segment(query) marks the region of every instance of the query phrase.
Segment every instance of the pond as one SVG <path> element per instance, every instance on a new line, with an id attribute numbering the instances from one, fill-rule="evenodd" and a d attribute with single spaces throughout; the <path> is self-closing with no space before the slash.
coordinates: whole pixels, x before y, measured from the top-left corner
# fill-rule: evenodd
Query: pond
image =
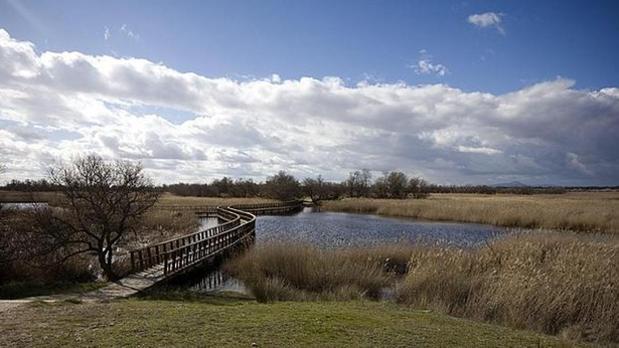
<path id="1" fill-rule="evenodd" d="M 258 216 L 256 223 L 256 244 L 272 242 L 301 242 L 328 248 L 335 247 L 362 246 L 399 243 L 417 243 L 450 245 L 460 247 L 474 247 L 508 232 L 505 228 L 479 224 L 424 221 L 409 219 L 385 217 L 375 215 L 328 212 L 319 212 L 311 208 L 305 208 L 302 212 L 292 215 Z M 240 282 L 219 271 L 211 272 L 196 270 L 189 275 L 168 284 L 170 288 L 189 290 L 193 292 L 208 293 L 227 291 L 246 293 L 246 290 Z M 201 228 L 208 228 L 217 224 L 217 218 L 206 218 L 201 220 Z"/>
<path id="2" fill-rule="evenodd" d="M 257 243 L 288 241 L 295 242 L 302 242 L 324 247 L 336 247 L 359 246 L 393 243 L 425 243 L 451 245 L 462 247 L 474 246 L 507 232 L 504 228 L 488 225 L 465 223 L 441 222 L 385 217 L 376 215 L 327 212 L 319 212 L 306 207 L 302 212 L 294 215 L 259 216 L 256 223 L 256 231 Z"/>

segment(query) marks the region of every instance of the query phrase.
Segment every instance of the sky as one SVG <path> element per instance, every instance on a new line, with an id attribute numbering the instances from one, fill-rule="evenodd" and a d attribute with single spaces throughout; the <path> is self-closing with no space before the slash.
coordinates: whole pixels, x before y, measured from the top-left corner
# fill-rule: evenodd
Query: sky
<path id="1" fill-rule="evenodd" d="M 368 168 L 376 175 L 394 169 L 441 184 L 489 184 L 512 181 L 535 185 L 619 185 L 619 1 L 335 1 L 30 1 L 0 0 L 0 161 L 8 168 L 0 180 L 44 178 L 50 165 L 94 152 L 105 158 L 140 161 L 157 183 L 202 182 L 224 176 L 262 179 L 284 169 L 300 178 L 321 175 L 329 180 L 342 180 L 355 169 Z"/>

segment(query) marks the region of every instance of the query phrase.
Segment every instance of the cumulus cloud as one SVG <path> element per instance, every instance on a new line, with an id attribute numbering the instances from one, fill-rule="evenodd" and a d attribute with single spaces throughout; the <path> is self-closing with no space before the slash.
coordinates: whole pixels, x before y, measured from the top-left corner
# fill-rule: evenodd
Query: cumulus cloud
<path id="1" fill-rule="evenodd" d="M 410 86 L 404 83 L 361 83 L 349 86 L 339 77 L 283 79 L 279 76 L 243 81 L 187 73 L 144 59 L 93 56 L 77 52 L 38 52 L 31 43 L 14 39 L 0 28 L 0 155 L 9 167 L 8 178 L 41 177 L 50 161 L 93 152 L 108 158 L 138 159 L 160 181 L 202 181 L 223 175 L 251 177 L 258 180 L 279 170 L 287 170 L 298 176 L 322 175 L 337 181 L 356 168 L 368 168 L 376 171 L 401 170 L 443 183 L 489 183 L 508 180 L 562 184 L 616 184 L 619 178 L 619 89 L 578 90 L 568 78 L 547 81 L 501 95 L 481 92 L 468 92 L 443 84 Z M 183 122 L 175 122 L 154 111 L 159 109 L 194 116 Z"/>
<path id="2" fill-rule="evenodd" d="M 445 76 L 449 72 L 446 66 L 442 64 L 434 63 L 432 61 L 432 56 L 428 54 L 426 50 L 420 50 L 420 57 L 416 64 L 409 66 L 414 69 L 415 73 L 419 75 L 430 75 Z"/>
<path id="3" fill-rule="evenodd" d="M 486 13 L 474 14 L 470 15 L 467 19 L 469 23 L 482 28 L 493 27 L 497 30 L 502 34 L 506 34 L 501 24 L 503 15 L 504 14 L 492 12 L 484 12 Z"/>

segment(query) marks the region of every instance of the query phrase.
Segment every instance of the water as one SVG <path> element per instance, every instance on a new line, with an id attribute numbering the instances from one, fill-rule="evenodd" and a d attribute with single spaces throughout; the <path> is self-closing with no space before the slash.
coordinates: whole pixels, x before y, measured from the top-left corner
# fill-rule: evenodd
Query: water
<path id="1" fill-rule="evenodd" d="M 306 243 L 323 247 L 363 246 L 392 243 L 421 243 L 451 245 L 461 247 L 474 247 L 506 233 L 504 228 L 487 225 L 464 223 L 436 222 L 384 217 L 373 215 L 326 212 L 318 212 L 310 208 L 305 208 L 302 212 L 292 215 L 258 216 L 256 224 L 256 240 L 257 244 L 286 241 Z M 168 285 L 170 288 L 186 290 L 199 293 L 211 294 L 223 291 L 247 294 L 248 292 L 241 282 L 218 270 L 209 272 L 197 270 L 189 275 Z M 217 218 L 202 218 L 201 228 L 212 227 L 218 223 Z M 206 267 L 203 269 L 213 269 L 213 267 Z"/>
<path id="2" fill-rule="evenodd" d="M 504 228 L 487 225 L 465 223 L 435 222 L 385 217 L 374 215 L 327 212 L 317 212 L 310 208 L 306 208 L 301 212 L 294 215 L 282 216 L 258 216 L 256 230 L 257 243 L 288 241 L 295 242 L 302 242 L 324 247 L 336 247 L 359 246 L 393 243 L 424 243 L 450 245 L 461 247 L 469 247 L 479 245 L 506 232 Z"/>
<path id="3" fill-rule="evenodd" d="M 200 225 L 199 229 L 202 230 L 217 226 L 219 224 L 223 222 L 216 217 L 205 217 L 199 219 L 200 221 Z"/>
<path id="4" fill-rule="evenodd" d="M 48 203 L 44 202 L 21 202 L 17 203 L 12 202 L 8 203 L 0 203 L 0 206 L 2 210 L 8 209 L 25 210 L 38 209 L 42 208 L 46 208 L 48 207 Z"/>

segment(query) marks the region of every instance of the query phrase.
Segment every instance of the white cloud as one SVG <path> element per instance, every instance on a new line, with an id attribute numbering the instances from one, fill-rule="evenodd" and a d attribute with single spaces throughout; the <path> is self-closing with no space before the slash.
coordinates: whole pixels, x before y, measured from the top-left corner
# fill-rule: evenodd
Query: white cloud
<path id="1" fill-rule="evenodd" d="M 201 181 L 224 175 L 252 177 L 259 180 L 281 169 L 302 177 L 321 173 L 331 179 L 342 179 L 349 171 L 363 167 L 379 171 L 397 169 L 426 176 L 436 182 L 492 182 L 501 177 L 530 182 L 565 184 L 618 183 L 619 176 L 619 89 L 577 90 L 571 80 L 559 79 L 540 83 L 502 95 L 479 92 L 467 92 L 442 84 L 413 86 L 402 83 L 362 83 L 352 86 L 335 77 L 286 80 L 276 76 L 245 81 L 209 77 L 183 72 L 143 59 L 92 56 L 77 52 L 37 52 L 31 43 L 16 40 L 0 28 L 0 155 L 9 168 L 8 178 L 41 177 L 51 159 L 67 159 L 76 154 L 94 152 L 109 158 L 141 159 L 149 171 L 161 181 Z M 192 116 L 184 122 L 173 122 L 157 112 L 159 108 Z"/>
<path id="2" fill-rule="evenodd" d="M 466 153 L 477 153 L 489 155 L 498 154 L 502 153 L 502 151 L 500 150 L 490 148 L 486 147 L 474 147 L 464 146 L 460 145 L 459 147 L 458 145 L 458 151 Z"/>
<path id="3" fill-rule="evenodd" d="M 487 13 L 473 14 L 467 17 L 468 22 L 474 25 L 482 28 L 493 27 L 497 29 L 501 34 L 506 34 L 501 24 L 503 15 L 504 14 L 492 12 L 485 12 Z"/>
<path id="4" fill-rule="evenodd" d="M 409 66 L 414 69 L 415 73 L 419 75 L 430 75 L 445 76 L 449 72 L 446 66 L 442 64 L 434 63 L 432 61 L 432 56 L 428 54 L 426 50 L 420 50 L 420 57 L 416 64 Z"/>
<path id="5" fill-rule="evenodd" d="M 107 26 L 105 27 L 104 28 L 104 40 L 107 41 L 109 40 L 111 36 L 110 30 Z"/>
<path id="6" fill-rule="evenodd" d="M 140 35 L 136 33 L 129 28 L 127 24 L 123 24 L 120 29 L 120 32 L 125 35 L 129 38 L 134 40 L 137 41 L 140 39 Z"/>

